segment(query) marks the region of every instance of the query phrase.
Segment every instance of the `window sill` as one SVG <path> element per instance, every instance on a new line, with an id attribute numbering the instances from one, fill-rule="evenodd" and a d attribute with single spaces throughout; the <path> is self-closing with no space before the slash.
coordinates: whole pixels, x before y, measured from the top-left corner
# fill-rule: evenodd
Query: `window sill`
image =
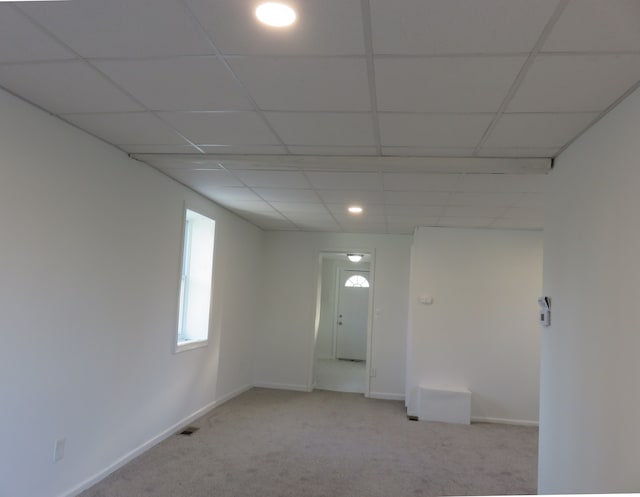
<path id="1" fill-rule="evenodd" d="M 179 353 L 198 348 L 206 347 L 208 344 L 208 339 L 201 340 L 187 341 L 179 342 L 175 347 L 174 353 Z"/>

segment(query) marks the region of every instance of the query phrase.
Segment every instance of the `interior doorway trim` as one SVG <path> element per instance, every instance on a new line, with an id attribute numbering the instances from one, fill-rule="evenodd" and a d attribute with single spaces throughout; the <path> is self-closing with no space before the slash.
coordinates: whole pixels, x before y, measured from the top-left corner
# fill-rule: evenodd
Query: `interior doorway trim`
<path id="1" fill-rule="evenodd" d="M 361 253 L 370 256 L 369 273 L 369 280 L 370 286 L 368 300 L 367 325 L 367 335 L 364 397 L 370 397 L 373 341 L 374 307 L 375 300 L 376 278 L 376 257 L 375 248 L 351 247 L 325 249 L 317 250 L 315 261 L 315 280 L 314 278 L 316 301 L 314 319 L 311 338 L 311 345 L 309 353 L 308 382 L 307 380 L 308 391 L 312 391 L 315 387 L 314 381 L 315 375 L 315 359 L 317 339 L 317 334 L 319 325 L 321 297 L 322 259 L 324 255 L 345 254 L 345 259 L 347 253 Z"/>

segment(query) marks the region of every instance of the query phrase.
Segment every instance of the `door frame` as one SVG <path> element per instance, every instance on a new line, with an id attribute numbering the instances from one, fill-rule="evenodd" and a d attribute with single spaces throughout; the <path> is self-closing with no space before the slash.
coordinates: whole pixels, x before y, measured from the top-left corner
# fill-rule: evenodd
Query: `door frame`
<path id="1" fill-rule="evenodd" d="M 371 273 L 370 269 L 353 269 L 348 266 L 340 265 L 336 267 L 336 282 L 335 293 L 336 297 L 334 303 L 334 307 L 333 312 L 334 320 L 332 324 L 332 328 L 333 338 L 332 343 L 333 347 L 332 354 L 334 359 L 338 359 L 337 351 L 338 341 L 338 328 L 337 324 L 340 305 L 340 300 L 342 289 L 341 281 L 342 271 L 355 271 L 369 274 L 368 275 L 368 280 L 370 285 L 368 293 L 367 314 L 368 319 L 370 312 L 371 301 L 368 299 L 371 292 Z M 367 332 L 367 342 L 365 347 L 368 348 L 369 339 L 368 338 L 368 329 Z M 367 327 L 369 326 L 369 322 L 367 322 Z"/>
<path id="2" fill-rule="evenodd" d="M 367 328 L 367 341 L 365 371 L 365 386 L 364 397 L 370 397 L 370 390 L 372 362 L 374 305 L 375 300 L 376 260 L 375 248 L 349 247 L 351 248 L 334 248 L 321 250 L 317 250 L 315 260 L 315 276 L 314 281 L 316 298 L 314 320 L 310 342 L 307 390 L 312 392 L 315 387 L 314 379 L 315 359 L 317 335 L 319 325 L 321 298 L 322 263 L 323 255 L 340 254 L 357 253 L 361 253 L 370 256 L 369 272 L 370 276 L 370 287 L 368 305 Z"/>

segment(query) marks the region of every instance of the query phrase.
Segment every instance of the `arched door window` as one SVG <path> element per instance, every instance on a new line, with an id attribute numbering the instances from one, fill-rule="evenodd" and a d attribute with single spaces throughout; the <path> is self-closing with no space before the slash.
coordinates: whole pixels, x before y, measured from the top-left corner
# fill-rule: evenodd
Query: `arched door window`
<path id="1" fill-rule="evenodd" d="M 345 283 L 345 287 L 368 288 L 370 287 L 368 280 L 364 276 L 358 275 L 354 275 L 349 277 Z"/>

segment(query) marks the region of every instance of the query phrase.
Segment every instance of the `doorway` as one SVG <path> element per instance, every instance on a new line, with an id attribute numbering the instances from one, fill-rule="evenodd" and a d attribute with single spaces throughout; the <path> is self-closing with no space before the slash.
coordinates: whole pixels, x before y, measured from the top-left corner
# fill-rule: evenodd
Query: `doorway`
<path id="1" fill-rule="evenodd" d="M 345 392 L 366 393 L 368 388 L 368 378 L 367 359 L 370 318 L 371 284 L 371 256 L 365 253 L 359 262 L 350 262 L 345 251 L 338 253 L 322 253 L 320 257 L 320 267 L 317 321 L 313 376 L 314 388 Z"/>

